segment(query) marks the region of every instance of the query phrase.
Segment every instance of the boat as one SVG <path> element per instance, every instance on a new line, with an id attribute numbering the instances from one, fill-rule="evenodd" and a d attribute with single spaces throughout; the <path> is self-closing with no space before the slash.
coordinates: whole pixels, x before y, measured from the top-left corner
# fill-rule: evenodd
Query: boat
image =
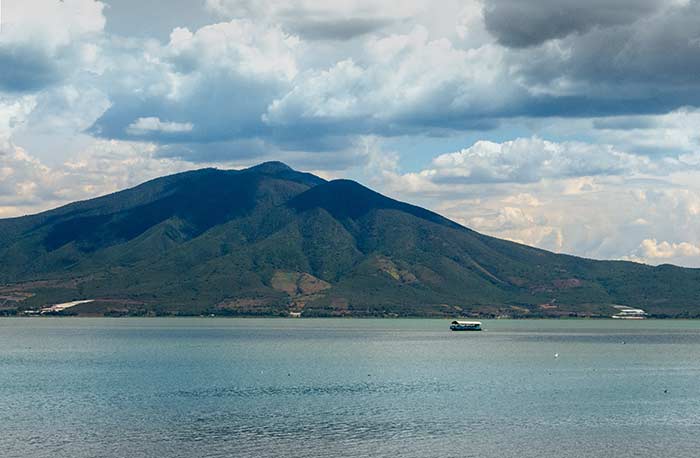
<path id="1" fill-rule="evenodd" d="M 452 321 L 450 328 L 453 331 L 482 331 L 481 325 L 482 323 L 478 321 L 460 321 L 454 320 L 456 321 Z"/>

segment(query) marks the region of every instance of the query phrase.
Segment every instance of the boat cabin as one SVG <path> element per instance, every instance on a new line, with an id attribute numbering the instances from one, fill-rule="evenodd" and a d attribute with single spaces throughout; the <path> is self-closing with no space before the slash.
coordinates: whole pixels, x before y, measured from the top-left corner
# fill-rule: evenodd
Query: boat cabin
<path id="1" fill-rule="evenodd" d="M 450 328 L 453 331 L 482 331 L 481 325 L 482 323 L 478 321 L 460 321 L 454 320 L 456 321 L 452 321 Z"/>

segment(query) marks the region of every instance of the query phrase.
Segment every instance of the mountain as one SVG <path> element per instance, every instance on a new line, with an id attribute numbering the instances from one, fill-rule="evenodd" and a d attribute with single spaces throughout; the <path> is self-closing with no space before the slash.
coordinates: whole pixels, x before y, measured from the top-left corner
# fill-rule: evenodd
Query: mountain
<path id="1" fill-rule="evenodd" d="M 34 215 L 0 221 L 0 311 L 8 314 L 61 302 L 95 299 L 70 309 L 68 313 L 123 315 L 209 314 L 226 315 L 286 315 L 290 311 L 303 311 L 305 316 L 455 316 L 459 315 L 562 316 L 610 316 L 617 304 L 641 307 L 658 316 L 700 316 L 700 270 L 665 265 L 657 267 L 622 261 L 596 261 L 554 253 L 482 235 L 428 210 L 388 198 L 348 179 L 328 181 L 277 162 L 269 162 L 242 171 L 205 169 L 159 178 L 124 191 Z"/>

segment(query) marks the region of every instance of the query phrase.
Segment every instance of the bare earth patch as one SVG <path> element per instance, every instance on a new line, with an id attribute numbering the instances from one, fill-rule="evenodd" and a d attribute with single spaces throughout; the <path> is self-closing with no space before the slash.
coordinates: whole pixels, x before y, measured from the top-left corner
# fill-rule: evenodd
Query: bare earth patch
<path id="1" fill-rule="evenodd" d="M 303 295 L 315 294 L 327 289 L 332 288 L 330 284 L 314 276 L 307 273 L 277 271 L 273 276 L 271 282 L 271 286 L 275 289 L 286 293 L 293 297 Z"/>

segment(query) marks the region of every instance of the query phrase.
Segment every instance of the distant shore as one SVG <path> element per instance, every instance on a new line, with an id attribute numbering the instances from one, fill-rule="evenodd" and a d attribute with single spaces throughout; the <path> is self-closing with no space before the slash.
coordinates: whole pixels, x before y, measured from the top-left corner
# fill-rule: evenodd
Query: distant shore
<path id="1" fill-rule="evenodd" d="M 23 319 L 49 319 L 53 318 L 66 319 L 82 319 L 95 318 L 118 319 L 186 319 L 190 318 L 207 319 L 244 319 L 248 320 L 263 319 L 292 320 L 327 320 L 331 319 L 356 320 L 440 320 L 466 319 L 494 321 L 505 321 L 509 320 L 518 321 L 602 321 L 627 322 L 673 320 L 684 320 L 691 321 L 700 320 L 700 316 L 689 317 L 675 316 L 651 316 L 642 320 L 617 320 L 610 317 L 525 317 L 515 316 L 500 318 L 485 317 L 435 316 L 399 316 L 395 317 L 362 315 L 356 316 L 317 316 L 293 317 L 274 315 L 202 315 L 190 314 L 136 315 L 110 315 L 88 314 L 51 313 L 41 315 L 7 314 L 0 314 L 0 318 Z"/>

